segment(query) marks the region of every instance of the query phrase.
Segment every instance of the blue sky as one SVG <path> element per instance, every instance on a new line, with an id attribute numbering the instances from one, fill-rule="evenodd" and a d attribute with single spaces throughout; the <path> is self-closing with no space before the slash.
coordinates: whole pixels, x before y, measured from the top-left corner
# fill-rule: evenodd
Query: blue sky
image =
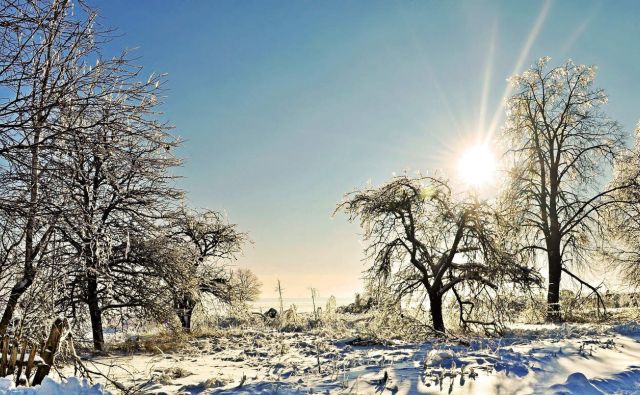
<path id="1" fill-rule="evenodd" d="M 361 246 L 358 227 L 341 215 L 332 218 L 333 209 L 345 193 L 368 182 L 379 183 L 404 169 L 449 172 L 463 147 L 488 128 L 501 104 L 508 76 L 527 67 L 541 56 L 551 56 L 553 65 L 570 58 L 578 63 L 599 65 L 596 83 L 607 90 L 610 100 L 605 110 L 630 132 L 640 117 L 640 26 L 637 22 L 640 3 L 632 1 L 516 1 L 493 2 L 473 1 L 191 1 L 115 0 L 91 3 L 99 9 L 102 24 L 116 28 L 119 35 L 104 48 L 105 55 L 134 46 L 146 73 L 168 72 L 166 118 L 176 127 L 175 133 L 186 140 L 180 154 L 187 162 L 179 171 L 191 205 L 221 210 L 254 240 L 235 264 L 252 269 L 264 281 L 263 296 L 272 297 L 276 279 L 281 278 L 287 297 L 307 296 L 312 285 L 323 295 L 350 296 L 361 284 Z"/>

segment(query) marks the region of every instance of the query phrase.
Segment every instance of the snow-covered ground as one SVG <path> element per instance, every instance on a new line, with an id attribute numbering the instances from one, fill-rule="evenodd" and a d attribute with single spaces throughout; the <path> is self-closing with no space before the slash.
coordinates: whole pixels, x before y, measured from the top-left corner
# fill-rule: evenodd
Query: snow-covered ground
<path id="1" fill-rule="evenodd" d="M 101 384 L 91 384 L 85 379 L 80 379 L 73 377 L 60 381 L 56 381 L 52 378 L 46 377 L 40 385 L 32 387 L 15 387 L 13 377 L 0 378 L 0 394 L 23 395 L 67 395 L 71 394 L 76 395 L 101 395 L 108 394 Z"/>
<path id="2" fill-rule="evenodd" d="M 189 346 L 179 352 L 104 356 L 93 359 L 95 366 L 125 386 L 136 386 L 143 393 L 229 394 L 372 393 L 411 394 L 415 393 L 490 394 L 629 394 L 640 393 L 640 324 L 630 323 L 616 326 L 567 324 L 563 325 L 521 325 L 512 327 L 506 336 L 499 339 L 473 338 L 460 342 L 425 342 L 420 344 L 395 341 L 373 344 L 358 338 L 334 339 L 317 331 L 301 333 L 283 333 L 272 330 L 230 330 L 219 336 L 200 337 L 189 342 Z"/>

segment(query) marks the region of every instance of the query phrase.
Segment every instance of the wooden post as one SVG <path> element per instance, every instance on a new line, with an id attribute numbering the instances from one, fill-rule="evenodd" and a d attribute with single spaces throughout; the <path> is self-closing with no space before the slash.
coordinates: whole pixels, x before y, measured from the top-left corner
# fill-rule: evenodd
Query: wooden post
<path id="1" fill-rule="evenodd" d="M 12 347 L 11 348 L 11 358 L 8 366 L 8 370 L 7 375 L 14 373 L 14 370 L 16 365 L 18 349 L 19 345 L 16 339 L 11 342 Z"/>
<path id="2" fill-rule="evenodd" d="M 21 350 L 19 354 L 20 356 L 19 360 L 17 362 L 17 370 L 15 380 L 16 386 L 18 386 L 22 384 L 24 385 L 26 383 L 22 382 L 21 384 L 20 380 L 24 365 L 26 364 L 25 357 L 27 348 L 27 344 L 26 341 L 22 341 L 21 344 Z M 28 382 L 28 377 L 26 381 Z"/>
<path id="3" fill-rule="evenodd" d="M 7 374 L 8 354 L 9 344 L 9 340 L 8 336 L 4 336 L 2 342 L 2 356 L 0 360 L 0 376 L 4 378 Z"/>
<path id="4" fill-rule="evenodd" d="M 27 379 L 26 385 L 29 385 L 29 380 L 34 364 L 35 357 L 38 349 L 38 345 L 36 344 L 31 344 L 31 349 L 27 363 L 25 374 L 25 375 Z"/>
<path id="5" fill-rule="evenodd" d="M 36 373 L 32 382 L 32 385 L 37 385 L 41 383 L 44 378 L 49 372 L 54 361 L 55 354 L 58 350 L 59 344 L 62 339 L 66 329 L 68 328 L 68 323 L 66 319 L 58 318 L 53 324 L 47 341 L 44 345 L 41 355 L 44 363 L 37 368 Z"/>

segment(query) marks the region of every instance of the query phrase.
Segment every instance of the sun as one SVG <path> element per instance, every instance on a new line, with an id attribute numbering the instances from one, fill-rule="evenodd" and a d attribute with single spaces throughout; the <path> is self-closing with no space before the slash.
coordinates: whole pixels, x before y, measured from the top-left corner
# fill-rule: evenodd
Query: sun
<path id="1" fill-rule="evenodd" d="M 470 147 L 465 150 L 459 160 L 458 165 L 458 175 L 461 180 L 468 185 L 477 188 L 489 184 L 495 180 L 497 165 L 494 154 L 488 146 L 479 144 Z"/>

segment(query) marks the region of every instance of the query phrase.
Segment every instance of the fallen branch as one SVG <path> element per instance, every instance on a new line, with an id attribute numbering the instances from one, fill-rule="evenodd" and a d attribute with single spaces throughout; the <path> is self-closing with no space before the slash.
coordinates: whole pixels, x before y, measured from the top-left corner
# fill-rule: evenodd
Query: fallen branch
<path id="1" fill-rule="evenodd" d="M 602 306 L 603 312 L 602 316 L 606 319 L 607 315 L 606 306 L 602 297 L 598 290 L 602 284 L 596 287 L 591 285 L 574 274 L 564 267 L 562 267 L 562 271 L 566 273 L 581 284 L 592 290 L 592 293 L 596 295 L 597 300 L 596 307 L 598 318 L 600 318 L 600 306 Z M 588 294 L 587 298 L 590 296 Z"/>

